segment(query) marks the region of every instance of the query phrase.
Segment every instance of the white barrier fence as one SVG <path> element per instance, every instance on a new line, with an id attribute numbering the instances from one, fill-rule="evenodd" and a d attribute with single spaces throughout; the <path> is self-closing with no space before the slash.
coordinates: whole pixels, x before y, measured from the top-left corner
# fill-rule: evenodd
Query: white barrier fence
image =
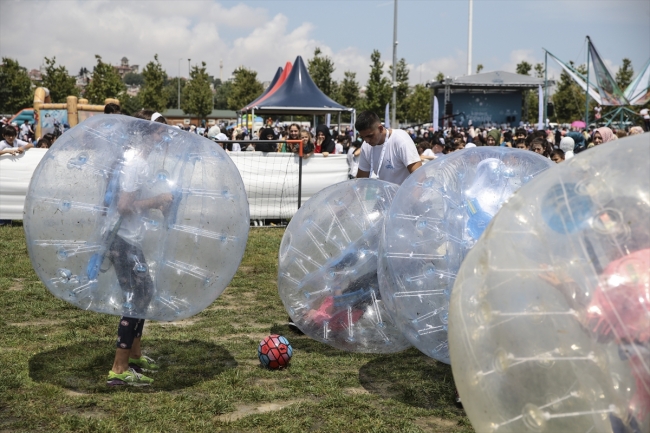
<path id="1" fill-rule="evenodd" d="M 248 196 L 251 218 L 255 220 L 264 219 L 291 218 L 297 209 L 297 204 L 299 161 L 297 156 L 285 153 L 235 152 L 230 154 L 242 177 Z M 46 149 L 31 149 L 19 156 L 4 155 L 0 156 L 0 219 L 22 220 L 25 198 L 31 177 L 37 166 L 47 151 Z M 339 182 L 347 180 L 348 167 L 346 155 L 332 155 L 326 158 L 321 155 L 315 155 L 303 160 L 302 181 L 302 203 L 306 202 L 310 197 L 322 189 Z"/>

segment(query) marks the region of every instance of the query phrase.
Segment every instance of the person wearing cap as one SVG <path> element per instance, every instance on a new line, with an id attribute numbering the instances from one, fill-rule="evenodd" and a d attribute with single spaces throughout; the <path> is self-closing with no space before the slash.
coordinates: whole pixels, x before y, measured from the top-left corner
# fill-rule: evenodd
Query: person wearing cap
<path id="1" fill-rule="evenodd" d="M 357 178 L 376 178 L 400 185 L 414 171 L 422 165 L 417 149 L 412 139 L 405 131 L 398 129 L 387 129 L 381 123 L 376 113 L 369 111 L 365 111 L 359 114 L 355 123 L 355 127 L 359 131 L 359 135 L 364 141 L 361 148 Z"/>

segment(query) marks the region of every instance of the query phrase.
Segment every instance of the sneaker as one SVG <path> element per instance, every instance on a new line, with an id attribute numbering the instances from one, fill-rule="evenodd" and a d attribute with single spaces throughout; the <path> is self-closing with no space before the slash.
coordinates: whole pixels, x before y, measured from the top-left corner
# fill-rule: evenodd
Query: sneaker
<path id="1" fill-rule="evenodd" d="M 456 407 L 462 409 L 463 407 L 463 403 L 462 405 L 461 399 L 457 390 L 455 392 L 455 403 Z"/>
<path id="2" fill-rule="evenodd" d="M 109 371 L 109 373 L 107 381 L 107 385 L 112 386 L 122 386 L 126 385 L 137 386 L 150 386 L 154 380 L 137 372 L 132 368 L 130 368 L 123 373 L 119 374 Z"/>
<path id="3" fill-rule="evenodd" d="M 159 370 L 159 366 L 152 358 L 142 355 L 139 359 L 129 358 L 129 367 L 133 369 L 138 373 L 147 372 L 155 372 Z"/>

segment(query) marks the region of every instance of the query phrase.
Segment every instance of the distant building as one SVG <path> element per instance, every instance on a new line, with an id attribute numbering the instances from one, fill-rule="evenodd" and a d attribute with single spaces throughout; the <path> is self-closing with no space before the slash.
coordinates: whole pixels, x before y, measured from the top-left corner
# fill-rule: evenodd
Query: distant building
<path id="1" fill-rule="evenodd" d="M 128 85 L 127 88 L 126 92 L 129 96 L 133 97 L 138 95 L 141 89 L 140 86 L 136 85 Z"/>
<path id="2" fill-rule="evenodd" d="M 128 73 L 139 73 L 139 65 L 129 65 L 129 61 L 128 58 L 124 57 L 121 60 L 121 65 L 119 66 L 113 66 L 115 70 L 122 79 Z"/>
<path id="3" fill-rule="evenodd" d="M 28 75 L 31 81 L 41 82 L 43 78 L 41 71 L 36 69 L 33 69 L 28 72 Z"/>

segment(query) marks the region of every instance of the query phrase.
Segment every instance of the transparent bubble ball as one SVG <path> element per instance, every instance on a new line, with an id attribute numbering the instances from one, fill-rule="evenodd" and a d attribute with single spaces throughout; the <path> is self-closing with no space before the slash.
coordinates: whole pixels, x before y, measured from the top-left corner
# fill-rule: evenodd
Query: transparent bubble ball
<path id="1" fill-rule="evenodd" d="M 27 194 L 24 211 L 24 224 L 29 255 L 38 276 L 56 297 L 84 309 L 110 314 L 165 321 L 178 320 L 194 315 L 207 307 L 221 294 L 233 277 L 243 256 L 249 229 L 248 205 L 243 183 L 237 169 L 225 152 L 211 141 L 166 125 L 119 115 L 96 115 L 62 135 L 44 157 L 34 172 Z"/>
<path id="2" fill-rule="evenodd" d="M 426 164 L 411 175 L 402 185 L 392 202 L 380 243 L 379 278 L 381 295 L 391 316 L 407 339 L 423 353 L 444 363 L 449 363 L 448 338 L 448 311 L 449 297 L 459 268 L 468 251 L 473 247 L 497 211 L 521 186 L 553 164 L 550 160 L 533 152 L 503 147 L 476 147 L 455 152 Z"/>
<path id="3" fill-rule="evenodd" d="M 375 179 L 357 179 L 336 184 L 322 190 L 307 201 L 293 217 L 284 234 L 279 253 L 278 288 L 280 297 L 293 322 L 309 337 L 345 351 L 372 353 L 389 353 L 401 351 L 410 346 L 387 314 L 379 290 L 377 278 L 377 252 L 380 232 L 391 201 L 398 189 L 397 185 Z"/>
<path id="4" fill-rule="evenodd" d="M 650 431 L 650 156 L 650 134 L 643 134 L 594 147 L 540 175 L 518 191 L 500 211 L 461 265 L 451 297 L 449 316 L 449 341 L 453 375 L 466 411 L 477 432 L 570 432 L 629 433 Z"/>

